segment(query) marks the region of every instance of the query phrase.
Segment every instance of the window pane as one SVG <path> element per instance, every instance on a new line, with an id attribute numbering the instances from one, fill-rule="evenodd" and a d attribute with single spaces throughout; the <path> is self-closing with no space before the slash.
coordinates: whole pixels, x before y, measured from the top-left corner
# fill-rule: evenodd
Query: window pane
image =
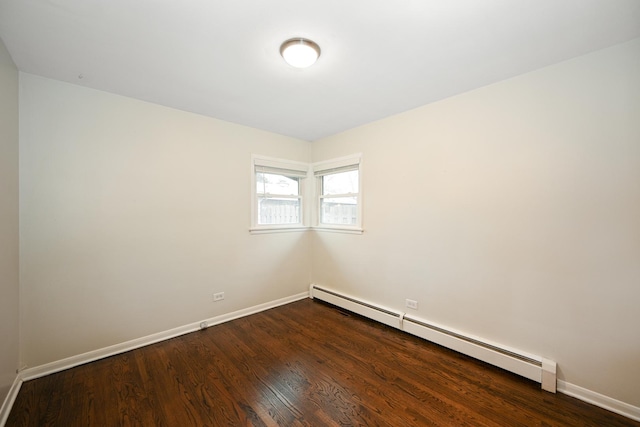
<path id="1" fill-rule="evenodd" d="M 326 224 L 357 225 L 357 197 L 341 197 L 339 198 L 325 198 L 321 199 L 320 222 Z"/>
<path id="2" fill-rule="evenodd" d="M 347 194 L 352 193 L 357 195 L 359 186 L 358 184 L 359 174 L 359 170 L 349 171 L 326 175 L 322 177 L 322 195 Z"/>
<path id="3" fill-rule="evenodd" d="M 289 195 L 299 195 L 299 178 L 293 178 L 278 174 L 262 173 L 256 173 L 257 193 L 262 194 Z"/>
<path id="4" fill-rule="evenodd" d="M 301 223 L 300 216 L 300 199 L 280 198 L 270 198 L 258 197 L 258 224 L 263 225 L 292 224 L 296 224 Z"/>

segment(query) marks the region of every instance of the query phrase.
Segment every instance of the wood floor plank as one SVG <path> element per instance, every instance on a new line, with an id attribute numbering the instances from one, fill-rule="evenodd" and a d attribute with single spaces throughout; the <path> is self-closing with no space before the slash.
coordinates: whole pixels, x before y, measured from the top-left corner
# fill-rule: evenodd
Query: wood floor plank
<path id="1" fill-rule="evenodd" d="M 24 383 L 7 421 L 7 426 L 358 426 L 583 426 L 640 427 L 639 423 L 564 395 L 544 392 L 536 383 L 410 335 L 317 301 L 304 300 L 290 304 Z"/>
<path id="2" fill-rule="evenodd" d="M 364 402 L 342 385 L 345 377 L 353 380 L 353 373 L 345 369 L 344 364 L 339 359 L 342 355 L 336 355 L 331 359 L 315 344 L 313 339 L 300 340 L 304 336 L 290 333 L 292 325 L 279 320 L 275 322 L 271 319 L 247 318 L 242 324 L 250 328 L 250 335 L 258 338 L 262 349 L 267 352 L 273 346 L 278 346 L 285 342 L 290 351 L 285 357 L 283 362 L 274 372 L 289 377 L 287 370 L 291 370 L 291 360 L 305 364 L 300 370 L 304 376 L 314 381 L 306 381 L 308 385 L 304 398 L 301 402 L 313 402 L 331 412 L 331 416 L 340 421 L 346 423 L 358 415 L 366 421 L 371 419 L 371 413 L 380 411 L 379 406 L 370 400 Z M 315 412 L 310 408 L 305 408 L 305 412 Z M 396 425 L 401 425 L 403 420 L 397 420 Z M 312 377 L 307 374 L 313 372 Z"/>
<path id="3" fill-rule="evenodd" d="M 377 402 L 377 406 L 385 415 L 402 413 L 401 409 L 408 390 L 399 390 L 396 386 L 397 382 L 402 379 L 407 383 L 412 383 L 416 389 L 424 389 L 420 380 L 429 381 L 429 378 L 421 377 L 418 371 L 410 369 L 401 370 L 396 369 L 402 364 L 397 356 L 402 350 L 392 342 L 385 341 L 383 334 L 374 340 L 366 341 L 355 341 L 349 338 L 349 334 L 345 335 L 333 332 L 339 331 L 340 325 L 336 324 L 325 325 L 325 329 L 333 331 L 324 338 L 323 348 L 327 351 L 324 356 L 331 366 L 332 372 L 339 372 L 343 368 L 357 381 L 361 382 L 363 389 L 367 390 L 367 400 Z M 468 411 L 463 411 L 461 405 L 454 399 L 449 398 L 440 391 L 432 391 L 412 396 L 427 404 L 423 405 L 420 411 L 414 411 L 414 419 L 427 422 L 433 418 L 447 418 L 457 425 L 496 426 L 501 425 L 485 418 L 482 413 L 477 413 L 472 416 Z M 384 328 L 371 325 L 368 333 L 384 333 Z M 388 384 L 385 388 L 378 388 L 380 382 Z M 405 423 L 404 419 L 395 420 L 396 424 Z M 344 317 L 340 314 L 336 321 L 341 322 Z M 420 367 L 430 369 L 427 362 Z M 370 363 L 372 358 L 381 363 Z M 399 393 L 394 394 L 394 387 Z M 373 378 L 373 382 L 366 379 Z M 285 319 L 280 319 L 283 324 Z"/>

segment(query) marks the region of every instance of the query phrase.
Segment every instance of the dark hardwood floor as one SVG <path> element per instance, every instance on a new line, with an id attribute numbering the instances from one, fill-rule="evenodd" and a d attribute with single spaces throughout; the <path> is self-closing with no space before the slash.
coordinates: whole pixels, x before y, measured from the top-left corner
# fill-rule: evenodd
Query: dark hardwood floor
<path id="1" fill-rule="evenodd" d="M 636 422 L 564 395 L 543 392 L 538 384 L 412 336 L 324 304 L 307 299 L 166 341 L 24 383 L 7 422 L 8 426 L 351 426 L 639 426 Z"/>

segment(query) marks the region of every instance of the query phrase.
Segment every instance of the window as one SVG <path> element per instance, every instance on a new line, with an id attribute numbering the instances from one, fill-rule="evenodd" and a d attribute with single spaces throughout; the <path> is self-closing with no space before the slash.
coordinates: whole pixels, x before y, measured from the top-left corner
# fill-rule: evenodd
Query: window
<path id="1" fill-rule="evenodd" d="M 320 230 L 362 234 L 362 205 L 361 154 L 311 164 L 252 155 L 252 176 L 251 233 L 267 233 L 271 232 L 305 230 L 311 227 Z"/>
<path id="2" fill-rule="evenodd" d="M 306 163 L 293 162 L 282 160 L 253 156 L 253 172 L 252 231 L 269 230 L 288 230 L 304 227 L 304 185 L 307 174 L 308 167 Z"/>
<path id="3" fill-rule="evenodd" d="M 316 179 L 317 205 L 317 227 L 322 228 L 362 232 L 361 225 L 361 182 L 360 178 L 361 164 L 361 155 L 356 155 L 315 164 L 313 168 Z"/>

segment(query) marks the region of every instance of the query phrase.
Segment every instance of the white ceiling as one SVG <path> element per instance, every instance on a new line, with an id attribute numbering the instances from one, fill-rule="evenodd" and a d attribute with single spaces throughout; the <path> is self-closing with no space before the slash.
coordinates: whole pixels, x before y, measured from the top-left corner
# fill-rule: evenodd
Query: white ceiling
<path id="1" fill-rule="evenodd" d="M 111 92 L 311 141 L 375 120 L 640 36 L 640 0 L 215 0 L 0 0 L 0 35 L 21 71 Z M 278 54 L 281 42 L 293 36 L 306 36 L 321 45 L 322 55 L 314 66 L 304 71 L 286 65 Z"/>

